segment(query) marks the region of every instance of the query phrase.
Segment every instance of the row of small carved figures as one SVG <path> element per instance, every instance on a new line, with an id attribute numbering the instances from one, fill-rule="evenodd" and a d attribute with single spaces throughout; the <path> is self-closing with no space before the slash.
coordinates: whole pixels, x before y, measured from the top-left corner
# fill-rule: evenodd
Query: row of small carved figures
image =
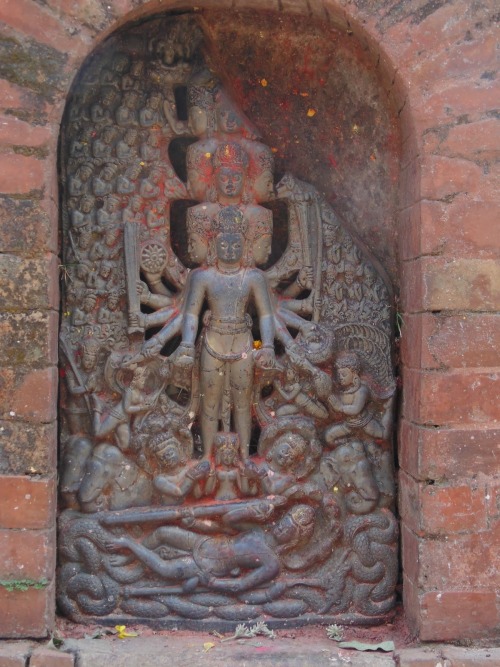
<path id="1" fill-rule="evenodd" d="M 319 461 L 309 460 L 300 445 L 300 437 L 282 436 L 269 450 L 263 464 L 258 465 L 254 460 L 241 458 L 237 436 L 230 433 L 221 433 L 217 436 L 215 462 L 207 460 L 187 460 L 186 451 L 177 438 L 162 433 L 150 438 L 146 450 L 139 453 L 136 464 L 130 455 L 126 456 L 117 446 L 104 442 L 95 446 L 89 456 L 83 469 L 83 477 L 76 495 L 76 500 L 81 511 L 91 513 L 106 510 L 118 510 L 155 505 L 180 505 L 188 498 L 196 500 L 212 498 L 218 501 L 228 501 L 251 497 L 272 498 L 275 505 L 291 502 L 305 502 L 320 503 L 324 497 L 327 486 L 334 489 L 334 494 L 339 502 L 349 498 L 350 507 L 356 501 L 358 514 L 364 514 L 374 510 L 379 504 L 386 505 L 392 501 L 392 488 L 389 480 L 384 479 L 389 470 L 371 444 L 367 449 L 363 442 L 354 438 L 340 441 L 336 452 L 323 454 L 321 465 L 325 477 L 310 474 L 320 468 Z"/>
<path id="2" fill-rule="evenodd" d="M 189 64 L 181 62 L 170 68 L 160 67 L 157 62 L 146 63 L 141 60 L 136 60 L 132 65 L 132 73 L 112 76 L 104 83 L 98 84 L 89 82 L 83 83 L 81 97 L 70 109 L 70 119 L 72 127 L 78 127 L 82 121 L 90 122 L 97 126 L 116 124 L 121 127 L 150 127 L 163 125 L 168 121 L 169 111 L 175 104 L 173 86 L 185 85 L 192 69 Z"/>
<path id="3" fill-rule="evenodd" d="M 68 179 L 68 196 L 79 208 L 85 199 L 76 200 L 75 198 L 90 198 L 93 207 L 95 197 L 104 198 L 110 195 L 139 195 L 147 200 L 163 197 L 169 199 L 187 198 L 187 190 L 166 159 L 160 165 L 144 168 L 144 162 L 137 159 L 121 168 L 115 163 L 109 161 L 98 167 L 89 162 L 82 164 L 74 175 L 70 175 Z M 99 169 L 99 173 L 95 172 Z"/>

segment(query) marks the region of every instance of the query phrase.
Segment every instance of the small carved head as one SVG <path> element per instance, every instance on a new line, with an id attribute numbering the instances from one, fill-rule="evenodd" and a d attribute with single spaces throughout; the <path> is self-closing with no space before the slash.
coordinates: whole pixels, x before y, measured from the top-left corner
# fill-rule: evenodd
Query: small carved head
<path id="1" fill-rule="evenodd" d="M 293 433 L 289 433 L 279 438 L 271 449 L 266 457 L 271 466 L 275 466 L 276 468 L 285 470 L 293 468 L 304 456 L 307 448 L 306 440 L 298 434 Z"/>
<path id="2" fill-rule="evenodd" d="M 227 466 L 233 466 L 237 464 L 239 456 L 240 447 L 239 438 L 236 433 L 230 433 L 220 432 L 215 436 L 214 443 L 216 451 L 215 457 L 217 464 L 221 464 Z"/>
<path id="3" fill-rule="evenodd" d="M 186 462 L 186 458 L 180 443 L 173 435 L 169 434 L 167 435 L 163 433 L 158 433 L 149 441 L 149 447 L 163 467 L 168 470 L 171 470 Z"/>
<path id="4" fill-rule="evenodd" d="M 356 378 L 358 378 L 361 371 L 361 361 L 358 355 L 354 352 L 343 351 L 338 355 L 335 361 L 335 369 L 338 380 L 341 386 L 348 387 L 352 385 Z"/>
<path id="5" fill-rule="evenodd" d="M 83 370 L 88 371 L 94 369 L 96 365 L 100 348 L 99 342 L 92 338 L 88 338 L 83 341 L 81 348 L 82 356 L 82 366 Z"/>

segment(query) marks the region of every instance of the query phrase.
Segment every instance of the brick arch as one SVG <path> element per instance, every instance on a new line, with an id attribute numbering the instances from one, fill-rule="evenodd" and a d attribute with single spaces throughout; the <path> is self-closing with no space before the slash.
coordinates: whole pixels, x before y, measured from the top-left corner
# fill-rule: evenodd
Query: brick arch
<path id="1" fill-rule="evenodd" d="M 350 3 L 314 0 L 204 0 L 196 6 L 294 12 L 328 22 L 361 41 L 379 68 L 383 85 L 399 111 L 402 151 L 398 215 L 404 397 L 400 428 L 400 500 L 402 520 L 405 611 L 412 626 L 424 641 L 493 636 L 499 625 L 498 599 L 491 584 L 495 569 L 494 555 L 500 532 L 495 466 L 499 461 L 498 401 L 500 271 L 494 232 L 499 213 L 494 191 L 495 123 L 493 0 L 472 8 L 466 0 L 438 3 L 354 0 Z M 1 636 L 44 636 L 54 623 L 56 408 L 57 391 L 58 251 L 57 138 L 65 102 L 73 76 L 96 45 L 125 22 L 161 11 L 186 7 L 186 3 L 131 0 L 83 0 L 77 3 L 60 0 L 6 0 L 0 9 L 0 101 L 0 263 L 4 277 L 0 307 L 2 330 L 0 469 L 3 499 L 0 504 L 0 542 L 6 555 L 0 567 L 0 579 L 48 580 L 46 585 L 23 592 L 0 589 L 0 606 L 8 611 L 0 621 Z"/>

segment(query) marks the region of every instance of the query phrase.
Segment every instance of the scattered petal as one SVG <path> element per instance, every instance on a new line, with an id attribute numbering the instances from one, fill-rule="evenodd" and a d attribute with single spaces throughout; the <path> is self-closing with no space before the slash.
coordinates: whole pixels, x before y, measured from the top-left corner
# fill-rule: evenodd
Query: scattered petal
<path id="1" fill-rule="evenodd" d="M 307 115 L 308 117 L 312 117 L 316 115 L 316 110 L 312 108 L 309 108 L 307 111 Z"/>
<path id="2" fill-rule="evenodd" d="M 207 652 L 214 647 L 215 647 L 215 643 L 211 642 L 205 642 L 203 645 L 204 651 Z"/>
<path id="3" fill-rule="evenodd" d="M 116 625 L 115 628 L 117 632 L 117 636 L 119 639 L 123 639 L 133 637 L 137 637 L 139 633 L 133 632 L 127 632 L 126 630 L 126 626 L 124 625 Z"/>
<path id="4" fill-rule="evenodd" d="M 260 80 L 261 85 L 264 87 L 266 87 L 268 85 L 268 81 L 264 78 Z"/>

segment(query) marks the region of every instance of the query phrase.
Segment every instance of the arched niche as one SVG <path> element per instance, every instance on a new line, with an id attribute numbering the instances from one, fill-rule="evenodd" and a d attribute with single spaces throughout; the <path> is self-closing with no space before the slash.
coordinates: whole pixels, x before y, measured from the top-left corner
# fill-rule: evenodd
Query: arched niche
<path id="1" fill-rule="evenodd" d="M 358 42 L 333 28 L 273 13 L 207 11 L 156 16 L 124 27 L 95 50 L 76 79 L 67 107 L 61 136 L 63 259 L 68 275 L 63 302 L 61 349 L 63 360 L 61 497 L 64 509 L 60 519 L 60 609 L 75 620 L 90 622 L 133 618 L 169 625 L 215 622 L 221 627 L 269 616 L 274 625 L 320 621 L 382 623 L 392 612 L 397 574 L 391 425 L 395 387 L 392 366 L 392 289 L 388 275 L 395 275 L 394 220 L 399 142 L 395 110 L 390 107 L 375 68 Z M 224 256 L 217 240 L 224 235 L 241 236 L 242 251 L 238 261 Z M 236 193 L 218 178 L 223 171 L 239 173 L 245 184 Z M 195 312 L 189 311 L 198 275 L 205 289 Z M 236 288 L 221 268 L 230 264 L 240 283 L 230 304 L 226 295 Z M 198 336 L 188 340 L 187 315 L 197 316 Z M 201 251 L 194 249 L 193 234 L 201 238 Z M 205 117 L 199 130 L 193 112 Z M 259 250 L 268 236 L 270 252 Z M 218 436 L 209 435 L 216 420 Z"/>

